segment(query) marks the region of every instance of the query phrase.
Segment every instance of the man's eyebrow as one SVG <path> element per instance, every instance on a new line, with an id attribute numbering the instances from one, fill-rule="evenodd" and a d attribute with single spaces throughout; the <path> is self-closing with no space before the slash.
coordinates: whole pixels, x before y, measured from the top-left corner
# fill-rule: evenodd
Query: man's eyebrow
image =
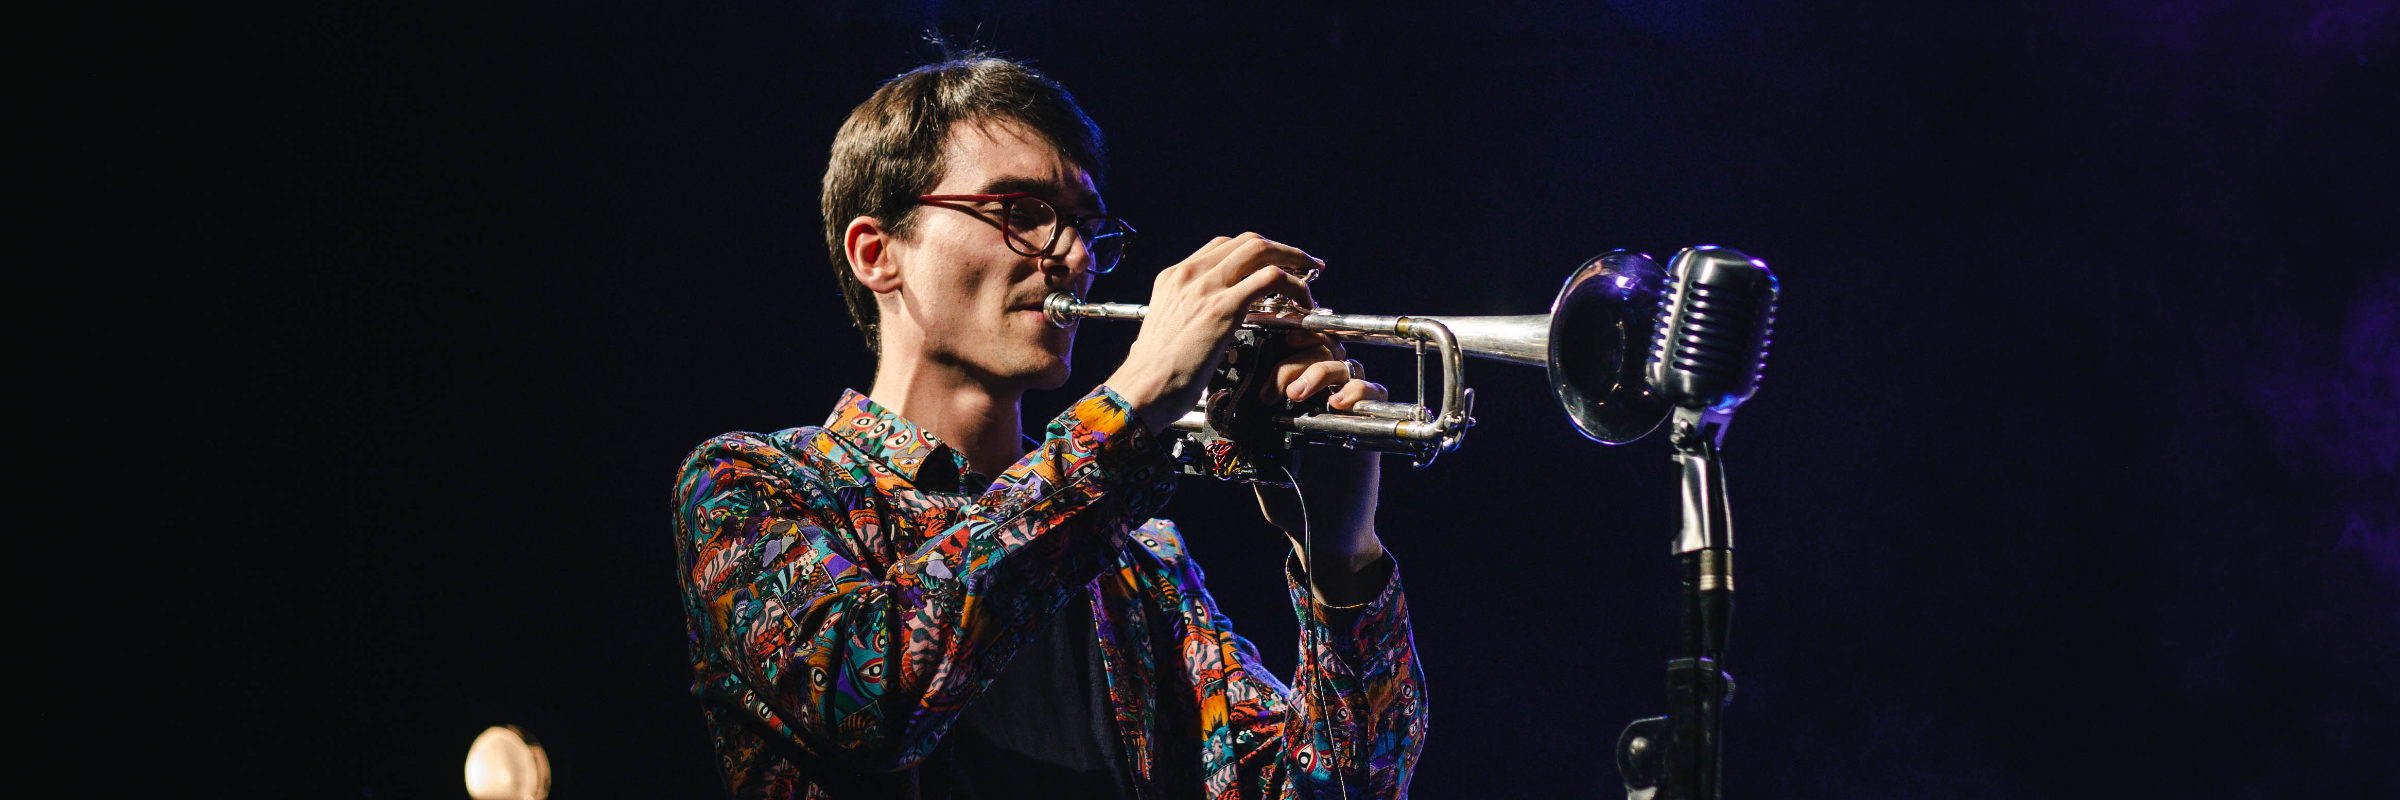
<path id="1" fill-rule="evenodd" d="M 1019 176 L 1003 176 L 987 182 L 978 193 L 991 194 L 1028 193 L 1054 200 L 1066 200 L 1072 208 L 1098 210 L 1098 197 L 1077 187 L 1072 190 L 1051 179 Z"/>

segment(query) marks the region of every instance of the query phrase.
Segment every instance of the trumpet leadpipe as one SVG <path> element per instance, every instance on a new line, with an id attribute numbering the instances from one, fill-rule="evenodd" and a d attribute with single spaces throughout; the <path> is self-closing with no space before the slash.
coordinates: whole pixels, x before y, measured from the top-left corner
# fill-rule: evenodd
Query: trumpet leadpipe
<path id="1" fill-rule="evenodd" d="M 1138 304 L 1112 303 L 1085 303 L 1069 292 L 1057 292 L 1048 296 L 1044 303 L 1044 313 L 1051 323 L 1059 327 L 1067 327 L 1082 318 L 1110 319 L 1139 321 L 1146 318 L 1147 306 Z"/>

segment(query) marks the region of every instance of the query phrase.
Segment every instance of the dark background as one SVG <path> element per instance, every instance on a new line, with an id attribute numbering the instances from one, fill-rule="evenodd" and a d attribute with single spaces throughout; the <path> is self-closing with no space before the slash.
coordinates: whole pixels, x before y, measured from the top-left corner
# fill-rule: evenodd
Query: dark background
<path id="1" fill-rule="evenodd" d="M 2388 2 L 2051 2 L 2019 4 L 1633 2 L 1319 10 L 1246 2 L 1150 6 L 1076 3 L 334 4 L 178 18 L 100 11 L 42 83 L 66 103 L 70 230 L 105 258 L 65 272 L 152 302 L 171 324 L 129 351 L 162 371 L 129 379 L 102 462 L 143 465 L 93 480 L 153 511 L 126 529 L 169 542 L 102 594 L 139 597 L 156 643 L 83 655 L 138 670 L 144 747 L 201 766 L 178 783 L 317 796 L 458 797 L 465 746 L 485 725 L 520 723 L 551 745 L 559 797 L 707 797 L 719 791 L 686 666 L 667 503 L 674 465 L 708 435 L 813 424 L 870 374 L 827 271 L 814 192 L 838 121 L 881 80 L 931 59 L 925 29 L 1031 60 L 1076 93 L 1114 145 L 1110 206 L 1145 231 L 1134 255 L 1095 295 L 1139 301 L 1149 274 L 1215 235 L 1254 229 L 1330 261 L 1319 296 L 1345 312 L 1538 313 L 1577 262 L 1607 249 L 1734 245 L 1775 265 L 1785 294 L 1767 379 L 1728 439 L 1743 558 L 1727 766 L 1731 797 L 2388 797 L 2400 792 L 2400 395 L 2396 15 Z M 1417 794 L 1611 796 L 1611 743 L 1626 721 L 1663 711 L 1661 663 L 1672 653 L 1673 472 L 1662 440 L 1608 448 L 1575 437 L 1532 369 L 1475 364 L 1483 424 L 1466 448 L 1424 472 L 1391 465 L 1381 520 L 1404 571 L 1435 710 Z M 1293 624 L 1274 570 L 1282 547 L 1234 488 L 1188 479 L 1172 506 L 1227 611 L 1280 671 L 1292 664 Z M 1028 420 L 1043 420 L 1110 372 L 1132 330 L 1089 325 L 1071 386 L 1029 398 Z M 68 686 L 35 704 L 52 714 L 87 690 Z M 1405 359 L 1374 354 L 1380 376 L 1405 375 Z"/>

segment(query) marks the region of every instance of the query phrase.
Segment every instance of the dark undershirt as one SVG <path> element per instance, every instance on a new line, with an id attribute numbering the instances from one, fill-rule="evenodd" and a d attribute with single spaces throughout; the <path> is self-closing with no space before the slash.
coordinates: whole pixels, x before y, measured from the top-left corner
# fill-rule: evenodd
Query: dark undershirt
<path id="1" fill-rule="evenodd" d="M 1046 629 L 1018 651 L 990 686 L 965 709 L 925 763 L 931 768 L 920 773 L 924 797 L 957 800 L 1010 800 L 1017 798 L 1124 800 L 1133 796 L 1094 631 L 1093 614 L 1088 590 L 1078 588 Z"/>

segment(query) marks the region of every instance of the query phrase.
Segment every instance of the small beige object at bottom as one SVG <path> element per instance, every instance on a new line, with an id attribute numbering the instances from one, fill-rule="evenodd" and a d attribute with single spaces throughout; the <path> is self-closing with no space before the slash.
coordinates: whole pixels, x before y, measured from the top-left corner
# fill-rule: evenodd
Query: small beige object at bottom
<path id="1" fill-rule="evenodd" d="M 545 800 L 549 791 L 549 766 L 543 749 L 531 735 L 513 725 L 488 728 L 476 738 L 470 748 L 465 765 L 465 778 L 468 794 L 475 800 Z"/>

